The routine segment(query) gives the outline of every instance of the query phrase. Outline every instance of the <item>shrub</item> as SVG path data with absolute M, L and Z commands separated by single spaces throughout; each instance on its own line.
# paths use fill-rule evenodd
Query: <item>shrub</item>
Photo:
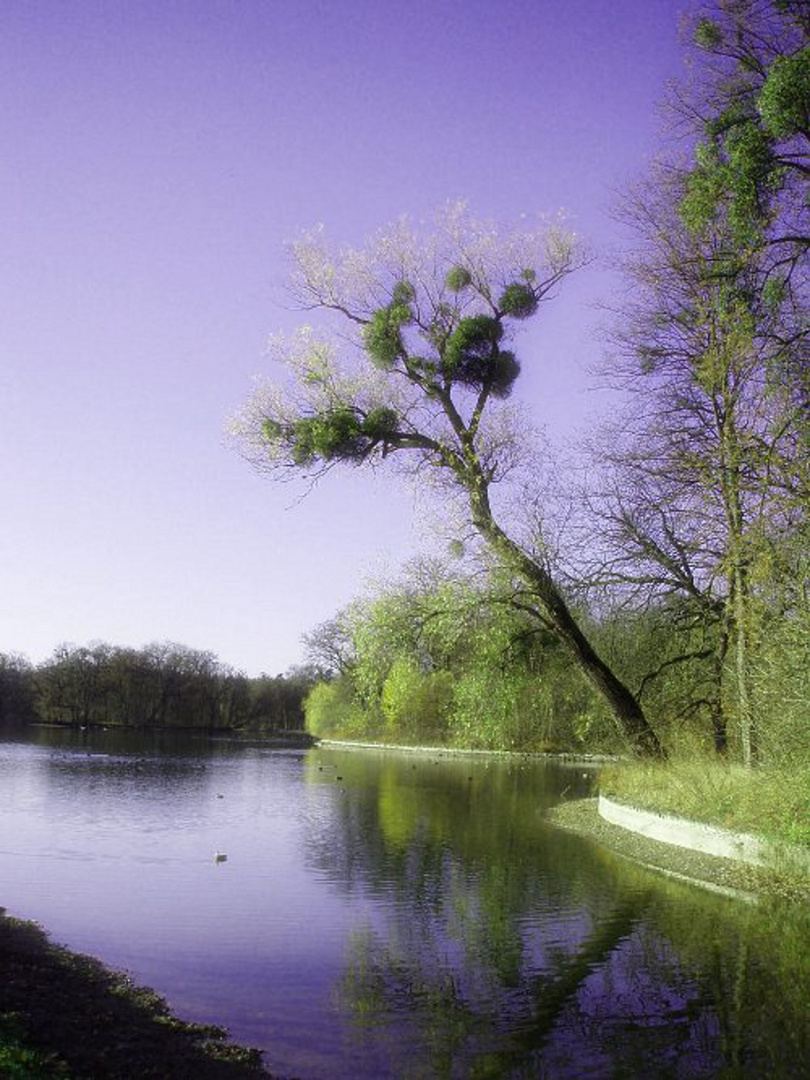
M 306 729 L 312 735 L 322 738 L 354 738 L 371 737 L 378 731 L 374 715 L 363 710 L 354 697 L 350 684 L 345 680 L 338 680 L 329 683 L 325 682 L 316 683 L 304 702 L 305 723 Z
M 382 708 L 385 719 L 386 736 L 396 739 L 444 742 L 447 732 L 447 718 L 452 698 L 453 679 L 449 672 L 423 673 L 412 659 L 400 658 L 393 663 L 382 687 Z

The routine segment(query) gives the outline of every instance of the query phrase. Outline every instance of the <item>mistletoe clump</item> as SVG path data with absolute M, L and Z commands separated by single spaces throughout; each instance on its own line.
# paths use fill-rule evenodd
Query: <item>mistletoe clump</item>
M 397 432 L 398 416 L 392 408 L 376 408 L 365 415 L 356 409 L 341 407 L 296 420 L 286 427 L 271 421 L 264 421 L 265 436 L 271 441 L 287 443 L 292 462 L 298 466 L 310 465 L 319 460 L 326 463 L 340 460 L 360 463 L 365 460 L 379 447 L 386 453 Z
M 460 292 L 471 284 L 472 279 L 469 271 L 464 267 L 460 265 L 456 265 L 449 270 L 445 278 L 445 284 L 448 289 L 453 292 Z
M 504 331 L 501 319 L 485 315 L 478 315 L 462 319 L 455 330 L 446 341 L 443 352 L 442 365 L 444 372 L 451 382 L 479 390 L 486 385 L 495 396 L 503 398 L 509 394 L 520 370 L 517 359 L 512 352 L 499 348 Z
M 486 315 L 477 315 L 461 319 L 455 331 L 450 335 L 445 344 L 442 359 L 445 374 L 455 383 L 475 387 L 481 386 L 491 371 L 492 365 L 498 354 L 498 344 L 503 335 L 503 328 L 500 320 Z
M 406 304 L 394 301 L 389 305 L 375 312 L 363 330 L 363 339 L 366 352 L 374 365 L 383 370 L 391 370 L 399 358 L 404 355 L 405 347 L 402 335 L 402 327 L 411 322 L 413 317 L 410 307 Z
M 529 284 L 520 282 L 515 282 L 507 286 L 499 300 L 498 305 L 502 313 L 518 319 L 527 319 L 536 313 L 538 306 L 538 300 L 533 290 Z
M 309 464 L 319 458 L 326 462 L 338 459 L 352 459 L 360 456 L 362 448 L 360 420 L 355 411 L 349 408 L 340 408 L 312 416 L 303 417 L 294 422 L 289 433 L 293 461 L 297 465 Z

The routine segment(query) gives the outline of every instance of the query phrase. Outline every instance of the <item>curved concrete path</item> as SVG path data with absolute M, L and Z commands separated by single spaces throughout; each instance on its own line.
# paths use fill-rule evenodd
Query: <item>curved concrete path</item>
M 810 873 L 810 852 L 799 847 L 696 822 L 686 819 L 645 810 L 599 795 L 598 812 L 604 820 L 638 834 L 665 843 L 758 866 Z

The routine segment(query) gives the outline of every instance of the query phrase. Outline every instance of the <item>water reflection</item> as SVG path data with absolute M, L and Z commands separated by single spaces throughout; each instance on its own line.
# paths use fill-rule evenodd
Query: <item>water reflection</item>
M 810 994 L 807 964 L 808 919 L 805 910 L 754 908 L 669 882 L 544 826 L 537 809 L 554 801 L 561 791 L 588 788 L 587 778 L 569 771 L 498 766 L 473 773 L 460 761 L 404 762 L 400 759 L 367 756 L 340 762 L 342 785 L 328 833 L 310 837 L 312 857 L 350 895 L 367 888 L 390 901 L 384 928 L 366 926 L 352 933 L 334 999 L 353 1026 L 355 1040 L 388 1046 L 399 1067 L 392 1075 L 415 1077 L 453 1076 L 655 1077 L 803 1075 L 809 1051 L 803 1014 Z M 337 785 L 320 760 L 309 781 Z
M 308 1080 L 375 1077 L 699 1077 L 800 1076 L 810 1055 L 803 1015 L 810 993 L 808 911 L 741 904 L 653 876 L 545 823 L 543 809 L 561 799 L 590 793 L 593 771 L 520 761 L 313 750 L 304 754 L 156 733 L 96 732 L 78 735 L 41 730 L 33 743 L 17 739 L 0 744 L 0 901 L 16 914 L 40 919 L 58 939 L 122 967 L 167 996 L 185 1018 L 228 1025 L 236 1039 L 264 1047 L 272 1071 Z M 214 863 L 214 850 L 227 852 L 228 862 Z

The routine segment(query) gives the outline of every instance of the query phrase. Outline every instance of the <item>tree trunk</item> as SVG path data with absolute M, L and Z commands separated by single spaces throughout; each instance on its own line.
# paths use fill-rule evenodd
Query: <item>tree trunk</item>
M 728 632 L 725 626 L 721 626 L 720 633 L 720 639 L 714 657 L 716 696 L 711 705 L 711 719 L 715 751 L 720 756 L 725 756 L 728 749 L 728 738 L 727 725 L 723 705 L 723 675 L 728 647 Z
M 749 597 L 747 563 L 745 551 L 745 518 L 742 499 L 739 461 L 742 457 L 734 419 L 734 402 L 730 395 L 723 402 L 723 422 L 721 426 L 721 483 L 727 530 L 727 579 L 729 592 L 727 607 L 733 647 L 734 680 L 743 765 L 750 767 L 755 763 L 757 752 L 752 710 L 748 688 L 748 633 Z
M 756 736 L 748 686 L 748 651 L 746 599 L 746 586 L 743 569 L 738 563 L 733 571 L 732 605 L 734 629 L 734 678 L 739 720 L 742 760 L 746 768 L 754 765 L 758 756 Z
M 529 556 L 503 532 L 492 514 L 485 483 L 479 480 L 468 486 L 473 523 L 478 531 L 506 566 L 523 580 L 538 598 L 544 613 L 557 637 L 565 644 L 574 660 L 607 702 L 620 730 L 637 755 L 664 757 L 665 752 L 656 733 L 649 723 L 639 702 L 596 652 L 578 625 L 561 594 L 545 568 Z

